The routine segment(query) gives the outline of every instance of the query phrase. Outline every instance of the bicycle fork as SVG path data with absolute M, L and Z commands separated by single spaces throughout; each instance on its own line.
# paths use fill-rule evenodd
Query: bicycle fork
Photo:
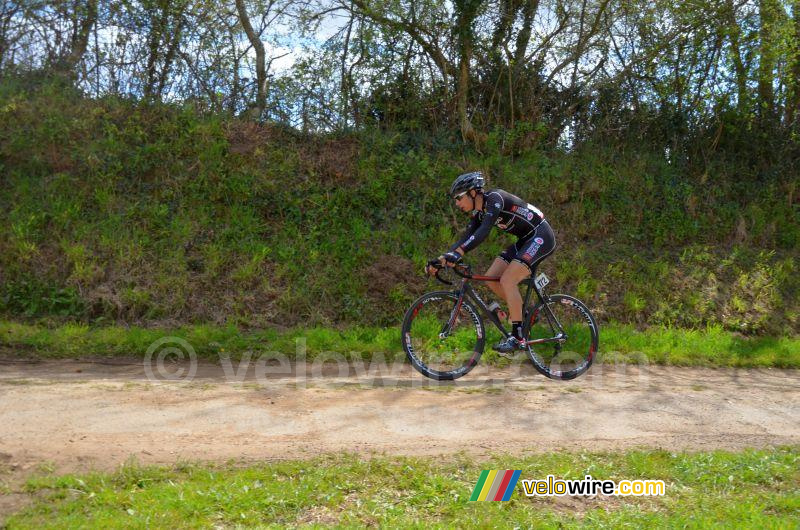
M 447 338 L 455 325 L 456 325 L 458 320 L 461 307 L 463 303 L 464 293 L 463 288 L 459 296 L 457 301 L 452 310 L 450 316 L 448 320 L 442 328 L 439 334 L 440 341 Z

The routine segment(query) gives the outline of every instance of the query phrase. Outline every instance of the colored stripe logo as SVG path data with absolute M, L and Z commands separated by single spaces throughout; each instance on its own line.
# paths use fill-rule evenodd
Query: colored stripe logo
M 515 488 L 522 470 L 483 470 L 469 500 L 472 501 L 508 501 Z

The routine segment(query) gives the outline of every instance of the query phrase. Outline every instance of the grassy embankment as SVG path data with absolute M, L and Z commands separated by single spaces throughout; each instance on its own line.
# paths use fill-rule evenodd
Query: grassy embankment
M 663 154 L 645 145 L 588 145 L 572 152 L 541 148 L 510 157 L 492 143 L 483 155 L 441 138 L 374 132 L 335 137 L 305 137 L 267 125 L 259 126 L 220 116 L 202 116 L 191 109 L 110 99 L 86 100 L 54 86 L 27 87 L 8 80 L 0 85 L 0 270 L 3 276 L 0 310 L 7 318 L 130 324 L 341 325 L 391 325 L 426 284 L 419 274 L 424 260 L 446 248 L 466 221 L 447 202 L 444 194 L 453 176 L 470 167 L 486 170 L 491 183 L 526 197 L 544 210 L 557 232 L 560 248 L 544 269 L 554 279 L 553 288 L 584 298 L 603 321 L 688 327 L 715 324 L 747 334 L 783 334 L 798 330 L 798 278 L 796 261 L 800 239 L 800 213 L 796 205 L 796 178 L 777 162 L 767 171 L 746 164 L 721 146 L 704 171 L 665 160 Z M 474 263 L 487 264 L 509 240 L 497 233 L 469 257 Z
M 45 476 L 28 480 L 25 490 L 40 497 L 33 506 L 7 520 L 8 528 L 48 528 L 90 526 L 107 528 L 261 526 L 326 525 L 412 527 L 589 527 L 796 528 L 800 520 L 800 450 L 790 447 L 770 450 L 730 452 L 673 453 L 657 450 L 620 453 L 552 453 L 524 457 L 496 456 L 479 462 L 464 455 L 435 460 L 430 458 L 377 458 L 365 460 L 353 455 L 333 455 L 306 461 L 288 461 L 245 467 L 180 464 L 170 468 L 127 466 L 112 474 Z M 521 469 L 521 479 L 545 479 L 548 474 L 565 479 L 582 479 L 587 474 L 596 479 L 661 479 L 667 484 L 664 497 L 528 498 L 521 491 L 521 482 L 509 502 L 467 502 L 482 469 Z
M 544 265 L 553 290 L 577 295 L 591 307 L 602 324 L 605 351 L 643 352 L 653 361 L 683 364 L 797 366 L 797 347 L 794 338 L 800 326 L 800 279 L 796 264 L 800 235 L 796 180 L 778 163 L 769 170 L 749 166 L 725 149 L 724 133 L 717 153 L 703 170 L 665 160 L 662 153 L 642 145 L 586 145 L 572 153 L 541 147 L 513 156 L 503 153 L 494 134 L 485 153 L 477 153 L 450 139 L 372 131 L 337 137 L 305 137 L 267 125 L 259 126 L 222 116 L 203 116 L 191 109 L 107 99 L 89 101 L 55 85 L 28 86 L 6 79 L 0 87 L 0 318 L 34 328 L 7 325 L 0 342 L 7 345 L 36 344 L 43 355 L 140 354 L 159 331 L 112 326 L 173 329 L 185 327 L 197 352 L 212 354 L 215 342 L 240 351 L 270 336 L 282 350 L 295 334 L 323 337 L 318 348 L 360 352 L 395 351 L 395 331 L 405 309 L 418 294 L 435 286 L 421 277 L 422 264 L 449 244 L 466 221 L 450 207 L 444 193 L 452 178 L 464 169 L 482 168 L 493 183 L 530 199 L 545 211 L 557 231 L 560 248 Z M 469 257 L 473 263 L 486 265 L 509 240 L 497 233 Z M 231 331 L 231 329 L 314 328 L 283 333 Z M 753 341 L 724 332 L 765 337 Z

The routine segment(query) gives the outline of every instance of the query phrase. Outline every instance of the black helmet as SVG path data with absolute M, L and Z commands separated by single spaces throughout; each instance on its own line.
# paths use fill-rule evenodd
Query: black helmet
M 451 198 L 455 198 L 459 194 L 475 189 L 480 189 L 484 187 L 485 179 L 480 171 L 471 172 L 463 174 L 457 177 L 451 186 L 449 194 Z

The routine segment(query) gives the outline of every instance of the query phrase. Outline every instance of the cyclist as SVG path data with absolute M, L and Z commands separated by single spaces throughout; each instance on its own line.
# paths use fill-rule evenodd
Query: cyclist
M 500 282 L 486 282 L 492 291 L 507 303 L 512 324 L 512 335 L 495 345 L 493 349 L 504 354 L 522 347 L 522 298 L 517 284 L 531 275 L 539 263 L 553 252 L 556 246 L 553 230 L 538 208 L 501 189 L 484 190 L 485 180 L 480 170 L 459 175 L 451 186 L 449 195 L 463 212 L 471 212 L 471 221 L 458 240 L 447 252 L 428 262 L 426 273 L 433 275 L 436 271 L 435 265 L 451 267 L 460 261 L 465 253 L 475 248 L 487 237 L 493 225 L 517 237 L 517 241 L 501 252 L 487 271 L 486 276 L 500 276 Z

